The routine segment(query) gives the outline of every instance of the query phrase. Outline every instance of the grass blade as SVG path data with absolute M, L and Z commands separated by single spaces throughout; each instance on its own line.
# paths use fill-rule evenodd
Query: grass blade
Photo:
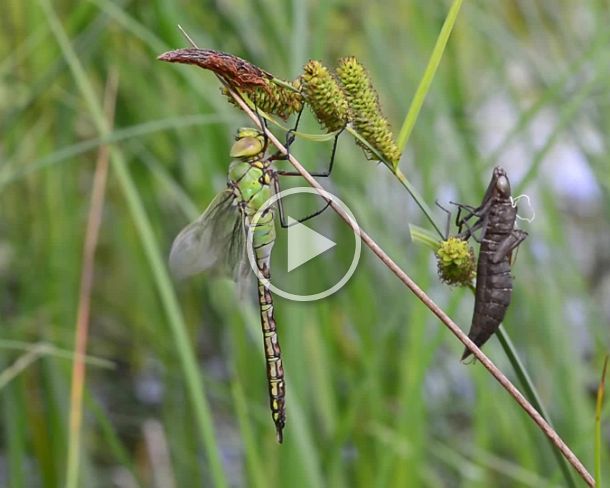
M 595 459 L 594 474 L 597 488 L 601 488 L 602 484 L 601 476 L 602 456 L 602 433 L 601 422 L 605 389 L 605 384 L 609 355 L 606 355 L 604 361 L 601 377 L 597 392 L 595 415 Z
M 398 136 L 397 144 L 401 151 L 405 149 L 423 104 L 443 55 L 445 48 L 458 16 L 463 0 L 454 0 L 443 25 L 432 52 L 430 59 L 419 84 L 404 121 Z
M 75 352 L 72 373 L 72 387 L 70 405 L 70 414 L 68 448 L 68 457 L 66 469 L 66 488 L 76 488 L 78 484 L 80 443 L 81 435 L 83 394 L 85 381 L 85 364 L 84 359 L 87 349 L 88 334 L 90 319 L 90 307 L 94 276 L 95 256 L 101 223 L 105 197 L 108 168 L 109 149 L 107 145 L 102 145 L 99 150 L 93 183 L 90 208 L 84 244 L 79 300 L 75 333 Z M 104 100 L 104 112 L 110 129 L 113 123 L 118 85 L 118 76 L 116 71 L 110 74 L 107 82 Z

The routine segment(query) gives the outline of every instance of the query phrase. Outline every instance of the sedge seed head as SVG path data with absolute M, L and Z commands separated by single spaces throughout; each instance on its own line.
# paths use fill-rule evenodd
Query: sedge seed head
M 349 116 L 353 126 L 363 138 L 381 154 L 385 160 L 389 162 L 394 170 L 397 167 L 401 154 L 396 144 L 388 121 L 382 114 L 377 93 L 374 88 L 366 70 L 355 57 L 345 57 L 340 60 L 336 72 L 345 93 L 349 107 Z M 374 159 L 373 154 L 368 154 L 370 159 Z
M 452 237 L 447 240 L 442 241 L 436 253 L 438 272 L 440 279 L 446 284 L 454 286 L 466 286 L 470 284 L 475 277 L 475 259 L 473 249 L 468 245 L 467 241 L 456 237 Z
M 293 91 L 277 84 L 269 80 L 266 87 L 257 86 L 250 88 L 241 90 L 247 95 L 257 108 L 266 113 L 276 115 L 285 120 L 291 115 L 298 112 L 302 109 L 303 103 L 302 95 L 298 92 Z M 228 99 L 231 104 L 239 107 L 226 88 L 222 86 L 221 91 Z M 300 79 L 288 83 L 298 90 L 300 89 Z
M 327 68 L 318 61 L 311 60 L 305 64 L 303 73 L 300 78 L 302 86 L 302 92 L 318 121 L 322 125 L 330 132 L 338 130 L 344 127 L 348 119 L 348 105 L 344 94 L 335 78 Z

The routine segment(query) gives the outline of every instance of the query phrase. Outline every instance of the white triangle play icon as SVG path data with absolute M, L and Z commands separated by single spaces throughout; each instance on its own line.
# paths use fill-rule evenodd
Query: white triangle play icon
M 294 219 L 288 216 L 288 250 L 287 254 L 288 262 L 288 272 L 289 272 L 337 245 L 335 242 L 323 236 L 317 232 L 298 222 Z

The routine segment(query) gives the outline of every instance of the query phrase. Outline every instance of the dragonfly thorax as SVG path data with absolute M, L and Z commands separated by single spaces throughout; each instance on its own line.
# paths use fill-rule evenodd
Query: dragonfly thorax
M 251 161 L 245 161 L 237 159 L 233 160 L 229 168 L 229 179 L 228 184 L 237 200 L 245 203 L 245 207 L 254 210 L 253 214 L 266 203 L 265 202 L 272 196 L 271 182 L 267 167 L 261 160 Z

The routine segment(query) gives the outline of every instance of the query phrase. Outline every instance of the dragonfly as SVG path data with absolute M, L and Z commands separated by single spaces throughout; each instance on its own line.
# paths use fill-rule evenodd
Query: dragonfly
M 511 195 L 511 188 L 507 172 L 500 166 L 494 168 L 492 177 L 480 206 L 476 208 L 468 205 L 456 204 L 459 208 L 456 221 L 460 238 L 466 240 L 472 236 L 480 243 L 480 247 L 476 278 L 475 303 L 472 322 L 468 337 L 480 348 L 498 328 L 504 317 L 511 300 L 513 278 L 511 273 L 512 253 L 528 235 L 526 231 L 516 228 L 515 225 L 518 209 Z M 467 347 L 462 355 L 462 361 L 472 353 Z M 474 231 L 481 230 L 481 238 L 475 238 Z M 468 221 L 476 217 L 474 224 L 470 225 Z M 462 210 L 467 212 L 465 216 L 461 217 Z
M 185 227 L 174 240 L 170 251 L 169 262 L 173 274 L 181 279 L 214 268 L 223 267 L 233 273 L 234 278 L 241 280 L 248 275 L 247 253 L 249 242 L 246 231 L 251 230 L 252 237 L 251 244 L 255 263 L 260 317 L 263 338 L 269 400 L 278 443 L 282 443 L 286 417 L 284 368 L 274 312 L 273 297 L 268 286 L 271 276 L 271 252 L 276 238 L 275 213 L 277 204 L 282 228 L 290 226 L 287 222 L 281 199 L 273 205 L 264 205 L 272 196 L 280 192 L 279 176 L 301 176 L 296 172 L 276 170 L 272 166 L 273 161 L 287 158 L 278 152 L 266 158 L 268 142 L 265 133 L 253 128 L 240 128 L 230 151 L 231 162 L 228 170 L 227 187 L 216 196 L 199 218 Z M 296 221 L 303 222 L 320 214 L 326 207 Z M 326 176 L 331 173 L 330 170 L 311 174 L 315 176 Z

